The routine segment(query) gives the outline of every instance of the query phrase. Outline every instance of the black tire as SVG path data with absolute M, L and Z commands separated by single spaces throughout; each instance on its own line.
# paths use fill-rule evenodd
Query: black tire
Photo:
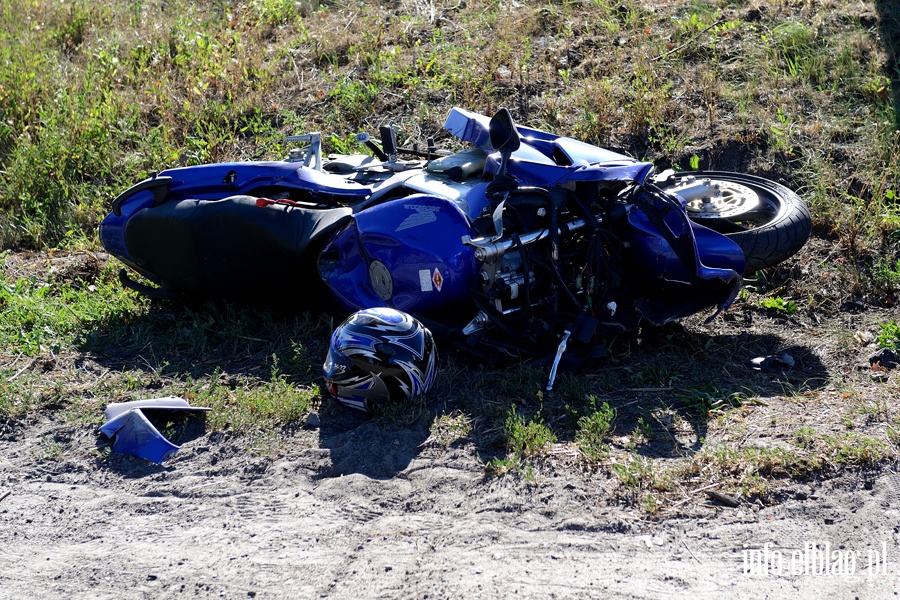
M 737 199 L 734 204 L 723 203 L 724 208 L 710 208 L 711 204 L 697 200 L 688 202 L 688 216 L 694 221 L 727 236 L 743 250 L 746 259 L 745 274 L 776 265 L 791 257 L 801 249 L 808 239 L 811 231 L 811 217 L 807 206 L 796 193 L 784 186 L 760 177 L 735 173 L 707 171 L 677 173 L 663 184 L 663 190 L 677 192 L 679 188 L 689 184 L 689 176 L 701 181 L 708 179 L 714 184 L 718 182 Z M 749 189 L 759 197 L 751 207 L 745 188 Z

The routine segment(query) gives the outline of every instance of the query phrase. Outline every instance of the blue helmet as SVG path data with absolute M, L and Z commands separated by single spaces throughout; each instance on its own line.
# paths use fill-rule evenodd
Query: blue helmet
M 356 312 L 337 327 L 331 337 L 329 352 L 323 367 L 324 375 L 328 389 L 338 402 L 355 409 L 367 411 L 391 401 L 400 401 L 425 394 L 433 386 L 436 376 L 437 351 L 430 331 L 411 315 L 391 308 L 372 308 Z

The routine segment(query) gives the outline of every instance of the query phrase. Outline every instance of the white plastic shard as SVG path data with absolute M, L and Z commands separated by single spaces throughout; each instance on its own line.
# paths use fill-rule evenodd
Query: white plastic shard
M 121 414 L 130 410 L 143 408 L 147 409 L 160 410 L 205 411 L 210 411 L 211 409 L 207 407 L 194 407 L 190 405 L 188 401 L 182 398 L 173 396 L 159 398 L 134 401 L 122 403 L 113 403 L 108 406 L 105 412 L 106 419 L 110 420 Z

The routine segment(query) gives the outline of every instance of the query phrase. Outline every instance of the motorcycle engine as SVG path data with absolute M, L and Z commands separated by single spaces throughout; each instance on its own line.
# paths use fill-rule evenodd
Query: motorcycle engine
M 588 222 L 564 209 L 565 196 L 556 197 L 543 189 L 521 188 L 511 192 L 495 204 L 493 213 L 475 225 L 485 235 L 475 240 L 470 239 L 465 242 L 475 248 L 475 257 L 479 264 L 478 277 L 481 292 L 475 300 L 481 310 L 462 332 L 469 336 L 493 324 L 512 338 L 536 338 L 550 330 L 562 319 L 573 319 L 585 304 L 583 270 L 587 246 L 583 238 L 588 231 Z

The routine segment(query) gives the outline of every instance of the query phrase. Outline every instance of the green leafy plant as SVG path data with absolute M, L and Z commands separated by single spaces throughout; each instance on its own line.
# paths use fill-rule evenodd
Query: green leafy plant
M 882 348 L 895 349 L 900 348 L 900 326 L 895 319 L 891 321 L 880 325 L 881 330 L 876 339 L 878 346 Z
M 507 439 L 508 451 L 521 457 L 533 457 L 542 453 L 552 444 L 556 442 L 556 436 L 543 421 L 541 417 L 536 415 L 527 419 L 523 416 L 516 413 L 514 406 L 509 412 L 504 424 L 504 433 Z
M 636 489 L 650 482 L 652 478 L 652 472 L 653 462 L 648 458 L 640 456 L 632 453 L 626 463 L 614 463 L 612 466 L 613 471 L 619 479 L 623 486 L 627 488 Z
M 779 296 L 774 297 L 765 297 L 760 300 L 760 306 L 767 310 L 788 315 L 792 315 L 796 313 L 798 309 L 797 303 L 791 300 L 786 300 Z
M 514 404 L 507 412 L 502 429 L 503 436 L 506 440 L 507 454 L 503 456 L 494 457 L 485 464 L 485 471 L 490 474 L 500 476 L 515 472 L 522 474 L 527 482 L 532 482 L 536 479 L 533 466 L 529 460 L 542 454 L 557 440 L 556 436 L 544 422 L 539 413 L 527 418 L 517 412 Z
M 578 422 L 578 427 L 575 440 L 586 459 L 590 462 L 597 463 L 608 455 L 608 447 L 606 440 L 616 416 L 615 410 L 610 407 L 608 403 L 605 402 L 591 414 L 580 418 Z
M 872 275 L 873 282 L 880 287 L 888 289 L 900 289 L 900 259 L 893 261 L 885 257 L 880 257 L 873 268 Z

